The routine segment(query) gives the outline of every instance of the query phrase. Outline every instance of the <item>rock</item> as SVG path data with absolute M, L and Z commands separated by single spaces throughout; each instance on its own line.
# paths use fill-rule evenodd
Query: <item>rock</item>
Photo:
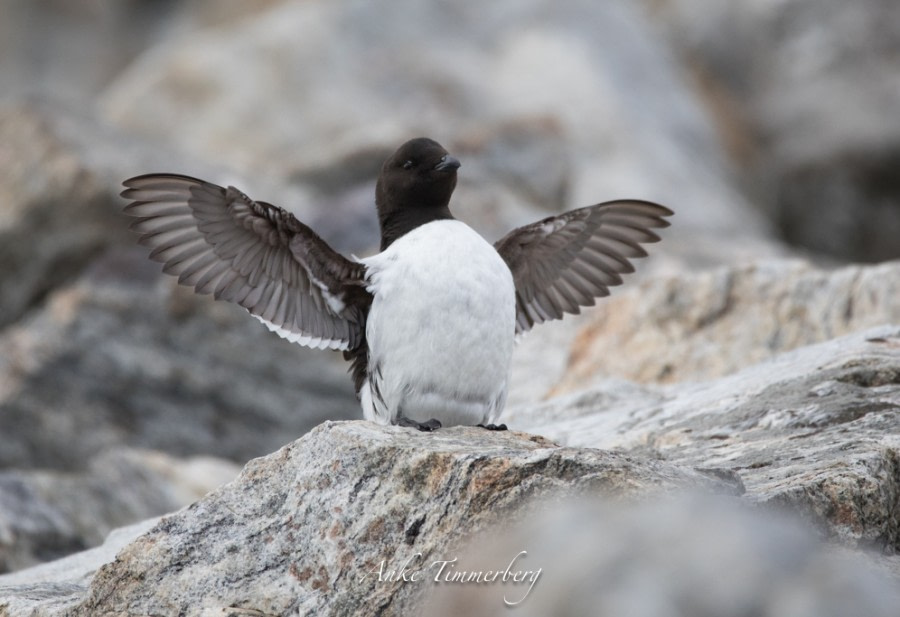
M 801 513 L 826 535 L 852 546 L 877 547 L 888 552 L 900 550 L 900 520 L 896 516 L 900 484 L 900 325 L 879 327 L 784 353 L 728 376 L 706 382 L 675 384 L 662 388 L 615 382 L 550 400 L 542 405 L 513 409 L 504 417 L 509 426 L 538 433 L 573 447 L 592 447 L 617 450 L 636 456 L 712 471 L 740 482 L 746 489 L 745 499 L 755 503 L 779 505 Z
M 706 87 L 710 109 L 727 111 L 719 115 L 727 134 L 742 134 L 742 157 L 749 185 L 754 186 L 760 204 L 766 206 L 785 238 L 795 244 L 842 259 L 876 261 L 900 257 L 900 201 L 896 173 L 900 128 L 894 120 L 900 100 L 900 69 L 895 61 L 900 48 L 900 23 L 893 0 L 867 0 L 850 4 L 836 0 L 789 0 L 768 4 L 749 1 L 725 3 L 705 0 L 677 0 L 653 5 L 661 25 L 684 54 L 692 59 L 695 70 Z
M 502 571 L 515 556 L 513 572 L 541 569 L 533 588 L 529 577 L 517 584 L 509 578 L 506 584 L 445 583 L 437 586 L 421 613 L 435 617 L 507 615 L 577 617 L 585 615 L 641 615 L 646 617 L 747 616 L 805 617 L 870 615 L 888 617 L 896 614 L 900 599 L 896 580 L 879 571 L 870 560 L 841 553 L 815 539 L 801 522 L 788 516 L 756 511 L 725 501 L 695 497 L 670 500 L 648 499 L 635 504 L 615 505 L 590 501 L 557 504 L 517 524 L 495 529 L 479 538 L 461 555 L 455 571 Z
M 303 190 L 271 186 L 264 177 L 245 183 L 219 168 L 195 163 L 164 148 L 150 148 L 122 136 L 69 105 L 37 98 L 0 107 L 0 327 L 4 352 L 0 358 L 0 468 L 7 485 L 35 498 L 5 500 L 0 508 L 5 518 L 17 509 L 0 540 L 2 570 L 65 554 L 97 543 L 110 528 L 172 509 L 197 497 L 195 488 L 135 482 L 135 493 L 117 493 L 109 473 L 87 463 L 123 446 L 157 449 L 182 458 L 208 454 L 240 461 L 274 450 L 325 418 L 353 417 L 359 413 L 344 363 L 325 354 L 289 345 L 269 333 L 242 311 L 175 288 L 136 245 L 118 195 L 122 179 L 140 172 L 173 168 L 227 183 L 246 184 L 274 200 L 303 207 Z M 73 496 L 59 472 L 73 473 L 73 484 L 85 489 Z M 35 477 L 61 489 L 34 490 Z M 149 475 L 180 473 L 158 469 Z
M 616 378 L 648 383 L 705 380 L 731 373 L 785 351 L 877 325 L 900 322 L 900 264 L 890 263 L 869 267 L 854 266 L 827 271 L 797 260 L 771 260 L 698 271 L 672 269 L 670 264 L 651 256 L 634 278 L 582 314 L 540 326 L 521 338 L 515 352 L 508 406 L 529 405 L 542 398 L 582 389 L 596 382 Z
M 136 247 L 107 253 L 75 284 L 52 295 L 45 308 L 0 335 L 0 434 L 4 434 L 4 446 L 0 451 L 0 467 L 78 469 L 98 451 L 123 445 L 161 450 L 177 456 L 208 455 L 239 461 L 272 451 L 325 419 L 360 416 L 345 362 L 335 353 L 305 349 L 272 335 L 241 308 L 197 296 L 159 277 L 157 264 L 147 261 L 144 250 Z
M 80 158 L 63 142 L 47 116 L 34 109 L 14 106 L 0 109 L 0 260 L 4 265 L 4 276 L 0 278 L 0 326 L 8 324 L 22 315 L 55 287 L 81 271 L 91 259 L 113 240 L 121 241 L 127 236 L 123 226 L 113 215 L 116 209 L 115 186 L 107 186 L 104 179 L 91 172 Z
M 323 191 L 322 205 L 365 182 L 372 182 L 385 155 L 411 136 L 428 134 L 463 156 L 456 213 L 492 237 L 525 220 L 531 209 L 552 210 L 582 206 L 614 198 L 639 197 L 668 204 L 677 212 L 678 240 L 669 247 L 691 263 L 716 263 L 778 253 L 762 216 L 752 209 L 733 182 L 719 140 L 688 79 L 645 16 L 631 3 L 502 1 L 486 13 L 481 3 L 469 0 L 449 6 L 396 0 L 374 6 L 350 2 L 286 2 L 242 21 L 206 29 L 150 49 L 107 90 L 101 106 L 105 117 L 122 129 L 249 172 L 269 172 L 310 182 Z
M 89 101 L 147 44 L 152 41 L 166 11 L 143 10 L 139 2 L 129 1 L 109 3 L 98 3 L 87 0 L 72 0 L 63 7 L 20 0 L 11 0 L 3 6 L 3 18 L 0 22 L 0 91 L 4 97 L 52 92 L 54 96 L 80 102 Z M 141 20 L 142 28 L 128 27 L 136 20 Z
M 195 501 L 214 488 L 231 479 L 238 471 L 232 463 L 207 457 L 177 460 L 158 452 L 121 449 L 103 452 L 92 459 L 86 470 L 79 472 L 53 471 L 0 471 L 0 573 L 23 568 L 98 544 L 113 529 L 134 521 L 169 512 Z
M 822 270 L 800 261 L 769 261 L 749 265 L 659 277 L 626 287 L 598 304 L 571 344 L 568 361 L 561 380 L 551 392 L 559 393 L 585 387 L 594 378 L 617 377 L 639 382 L 674 382 L 713 379 L 770 358 L 783 351 L 820 342 L 882 324 L 900 323 L 900 262 Z
M 112 531 L 101 546 L 74 554 L 64 558 L 10 574 L 0 575 L 0 617 L 9 617 L 65 614 L 66 610 L 73 608 L 83 597 L 90 582 L 98 568 L 113 561 L 120 550 L 156 525 L 159 519 L 152 518 Z
M 622 564 L 627 553 L 636 576 L 655 579 L 674 569 L 685 577 L 671 583 L 695 602 L 704 597 L 781 606 L 779 594 L 759 594 L 777 581 L 809 600 L 772 614 L 788 614 L 798 606 L 833 604 L 829 590 L 867 590 L 873 614 L 891 605 L 890 587 L 861 572 L 860 561 L 841 562 L 846 550 L 819 547 L 794 530 L 760 520 L 762 510 L 787 510 L 802 518 L 802 526 L 844 546 L 877 551 L 869 560 L 894 577 L 900 576 L 900 527 L 896 514 L 900 469 L 900 326 L 886 326 L 789 351 L 716 381 L 652 386 L 617 381 L 509 413 L 509 425 L 545 434 L 570 446 L 561 448 L 541 437 L 460 427 L 427 434 L 362 422 L 326 423 L 272 455 L 251 462 L 236 480 L 170 517 L 133 542 L 91 579 L 65 586 L 76 574 L 61 572 L 36 584 L 22 571 L 5 592 L 7 606 L 29 606 L 35 615 L 55 615 L 65 607 L 66 615 L 245 612 L 268 614 L 408 613 L 417 610 L 432 584 L 418 586 L 398 575 L 407 559 L 426 564 L 455 559 L 468 539 L 495 557 L 527 537 L 534 557 L 547 558 L 547 586 L 537 586 L 532 603 L 538 612 L 561 593 L 558 585 L 593 581 L 585 593 L 594 594 L 603 579 L 577 577 L 579 560 L 570 561 L 571 529 L 578 529 L 580 553 L 603 572 L 602 563 Z M 559 512 L 560 495 L 575 492 L 629 498 L 693 488 L 726 491 L 755 506 L 752 515 L 700 505 L 687 511 L 658 503 L 619 513 L 589 511 L 588 517 L 596 527 L 579 525 Z M 543 535 L 527 525 L 497 551 L 479 532 L 503 536 L 494 526 L 522 520 L 529 513 L 538 516 Z M 508 587 L 486 589 L 493 603 Z M 543 512 L 536 498 L 550 499 L 554 506 Z M 401 578 L 377 581 L 390 568 Z M 542 567 L 535 558 L 522 564 L 524 568 Z M 621 603 L 639 600 L 622 590 Z M 709 594 L 711 579 L 722 593 Z M 836 607 L 834 615 L 855 614 Z M 733 573 L 726 564 L 740 563 Z M 709 575 L 721 570 L 728 578 Z
M 128 138 L 97 121 L 91 113 L 41 96 L 0 104 L 0 262 L 5 267 L 0 282 L 0 327 L 12 323 L 40 304 L 56 288 L 73 280 L 109 247 L 134 246 L 135 236 L 127 231 L 129 219 L 121 213 L 125 202 L 118 197 L 123 179 L 149 171 L 174 170 L 206 178 L 214 182 L 239 184 L 248 191 L 280 203 L 299 214 L 308 204 L 305 190 L 266 180 L 265 173 L 251 179 L 243 178 L 214 164 L 197 162 L 162 146 L 151 147 Z
M 616 499 L 689 487 L 710 489 L 724 486 L 707 476 L 652 461 L 638 461 L 615 453 L 561 448 L 539 437 L 513 433 L 495 433 L 476 428 L 454 428 L 428 434 L 360 421 L 324 424 L 279 451 L 250 463 L 236 480 L 189 507 L 166 518 L 119 553 L 115 560 L 97 571 L 86 596 L 71 615 L 203 614 L 230 609 L 267 614 L 410 614 L 429 587 L 387 579 L 387 569 L 397 569 L 420 552 L 424 559 L 451 558 L 462 542 L 486 527 L 521 516 L 537 498 L 588 492 Z M 14 599 L 21 595 L 15 586 L 7 592 Z M 36 594 L 35 587 L 20 593 Z
M 281 0 L 188 0 L 183 2 L 161 1 L 149 6 L 138 0 L 120 0 L 116 2 L 97 2 L 90 0 L 70 0 L 63 5 L 30 2 L 26 0 L 8 0 L 3 6 L 3 18 L 0 22 L 0 96 L 13 98 L 25 95 L 46 94 L 82 105 L 90 104 L 98 93 L 145 47 L 204 26 L 227 23 Z

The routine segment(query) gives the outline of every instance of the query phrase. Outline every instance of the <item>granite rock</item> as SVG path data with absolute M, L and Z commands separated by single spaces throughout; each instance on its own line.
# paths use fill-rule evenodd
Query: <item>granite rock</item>
M 217 614 L 231 610 L 270 615 L 295 614 L 410 614 L 430 586 L 389 579 L 387 570 L 400 570 L 406 561 L 449 559 L 467 538 L 491 525 L 518 518 L 539 504 L 538 498 L 555 499 L 574 494 L 602 495 L 613 500 L 686 489 L 730 491 L 725 483 L 691 470 L 596 450 L 562 448 L 540 437 L 511 432 L 491 432 L 476 428 L 453 428 L 429 434 L 359 421 L 323 424 L 295 442 L 270 455 L 250 462 L 236 479 L 196 503 L 168 517 L 120 551 L 114 561 L 100 568 L 73 615 Z M 9 596 L 19 602 L 21 594 L 39 594 L 41 589 L 10 587 Z
M 900 325 L 877 328 L 785 352 L 733 374 L 711 381 L 644 387 L 616 380 L 535 405 L 510 410 L 505 419 L 511 427 L 541 434 L 567 445 L 610 449 L 645 458 L 711 471 L 742 485 L 750 502 L 783 506 L 800 513 L 824 535 L 851 546 L 874 547 L 892 554 L 900 549 L 900 519 L 896 516 L 900 497 Z
M 603 563 L 620 564 L 627 546 L 643 546 L 628 570 L 640 580 L 674 570 L 685 575 L 661 592 L 679 594 L 691 608 L 704 597 L 724 611 L 718 602 L 783 608 L 772 615 L 807 615 L 803 607 L 831 606 L 832 615 L 848 615 L 847 604 L 829 599 L 834 585 L 868 604 L 874 616 L 892 605 L 896 585 L 862 571 L 873 564 L 895 581 L 900 577 L 900 530 L 896 516 L 900 495 L 900 328 L 885 326 L 789 351 L 714 381 L 650 386 L 617 380 L 533 406 L 511 409 L 506 422 L 567 444 L 562 448 L 543 437 L 515 432 L 493 433 L 474 428 L 457 428 L 426 434 L 363 422 L 326 423 L 272 455 L 252 461 L 236 480 L 159 523 L 91 576 L 61 572 L 32 583 L 27 570 L 4 580 L 7 610 L 36 615 L 136 615 L 175 612 L 191 614 L 406 614 L 417 609 L 434 587 L 402 579 L 403 564 L 426 566 L 460 556 L 459 568 L 468 563 L 492 566 L 526 536 L 535 550 L 521 567 L 557 567 L 556 583 L 536 587 L 533 611 L 571 591 L 576 604 L 598 591 L 572 572 L 580 561 L 564 561 L 576 527 L 582 555 L 603 572 Z M 694 505 L 687 511 L 653 502 L 618 514 L 589 514 L 591 525 L 580 526 L 567 519 L 563 496 L 577 493 L 630 502 L 689 489 L 727 493 L 751 506 L 752 512 L 730 513 L 714 505 Z M 713 595 L 699 593 L 697 585 L 731 562 L 744 568 L 716 581 Z M 530 516 L 539 517 L 498 545 L 477 538 L 505 537 L 504 528 Z M 786 529 L 761 517 L 769 511 L 785 511 L 800 519 Z M 647 600 L 648 595 L 619 589 L 607 598 L 627 604 Z M 796 604 L 775 592 L 786 579 L 803 601 Z M 462 546 L 472 539 L 485 553 L 469 562 Z M 495 604 L 499 592 L 526 592 L 524 586 L 488 589 Z M 831 543 L 824 549 L 810 537 L 812 533 Z M 556 584 L 567 575 L 578 590 Z M 682 548 L 673 554 L 670 538 L 680 538 Z M 453 602 L 469 602 L 462 593 Z
M 158 517 L 148 519 L 117 529 L 110 533 L 101 545 L 69 556 L 13 573 L 0 576 L 0 617 L 38 617 L 42 615 L 63 615 L 82 600 L 89 584 L 97 570 L 105 564 L 113 562 L 117 553 L 123 548 L 148 531 L 158 523 Z

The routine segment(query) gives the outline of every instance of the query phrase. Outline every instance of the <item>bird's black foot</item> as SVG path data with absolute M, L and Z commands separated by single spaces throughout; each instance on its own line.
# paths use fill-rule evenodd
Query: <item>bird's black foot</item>
M 421 423 L 401 415 L 397 420 L 397 426 L 415 428 L 420 431 L 427 432 L 431 432 L 441 428 L 442 424 L 436 419 L 431 419 Z
M 476 426 L 492 431 L 504 431 L 508 430 L 506 424 L 479 424 Z

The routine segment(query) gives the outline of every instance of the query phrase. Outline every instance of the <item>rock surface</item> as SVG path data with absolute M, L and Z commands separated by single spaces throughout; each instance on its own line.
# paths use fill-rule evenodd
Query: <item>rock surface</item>
M 85 469 L 79 471 L 15 470 L 0 471 L 0 573 L 21 569 L 99 544 L 110 531 L 125 524 L 173 511 L 196 500 L 236 475 L 238 470 L 233 463 L 209 457 L 193 457 L 189 459 L 176 459 L 160 452 L 122 449 L 103 451 L 91 459 Z
M 672 500 L 651 499 L 625 506 L 594 502 L 563 503 L 478 539 L 460 557 L 460 567 L 497 568 L 499 556 L 514 556 L 527 549 L 516 563 L 518 570 L 541 567 L 541 575 L 532 589 L 526 584 L 444 584 L 436 587 L 422 614 L 437 617 L 461 615 L 540 617 L 550 615 L 561 617 L 640 615 L 647 617 L 744 617 L 751 614 L 769 617 L 808 617 L 869 615 L 886 617 L 895 615 L 900 597 L 900 587 L 858 555 L 850 556 L 816 541 L 807 529 L 795 519 L 752 510 L 724 501 L 697 497 Z
M 552 391 L 558 393 L 586 386 L 593 377 L 617 377 L 639 382 L 662 383 L 703 380 L 725 375 L 772 357 L 781 352 L 824 341 L 878 325 L 900 323 L 900 261 L 873 266 L 853 266 L 832 270 L 819 269 L 805 262 L 778 260 L 661 277 L 628 287 L 598 305 L 580 329 L 569 350 L 570 356 L 561 381 Z M 610 354 L 610 349 L 620 349 L 624 353 Z
M 690 467 L 702 467 L 739 480 L 746 490 L 745 500 L 789 507 L 803 514 L 827 535 L 854 546 L 875 547 L 892 553 L 900 550 L 900 429 L 900 325 L 882 327 L 790 351 L 718 380 L 653 388 L 615 382 L 551 400 L 542 405 L 515 409 L 504 418 L 515 429 L 532 431 L 571 446 L 604 448 Z
M 360 421 L 324 424 L 279 451 L 248 464 L 238 478 L 189 507 L 166 518 L 117 554 L 116 560 L 100 569 L 72 615 L 208 614 L 235 609 L 262 614 L 410 614 L 429 587 L 387 578 L 387 569 L 397 570 L 420 552 L 423 560 L 451 559 L 463 542 L 482 529 L 522 516 L 537 498 L 555 499 L 572 494 L 592 494 L 618 499 L 688 488 L 729 490 L 729 486 L 703 474 L 653 461 L 639 461 L 623 455 L 594 450 L 561 448 L 543 438 L 510 432 L 491 432 L 476 428 L 455 428 L 428 434 Z M 7 592 L 21 607 L 31 596 L 54 593 L 56 582 Z
M 495 2 L 488 12 L 478 0 L 424 5 L 414 0 L 392 0 L 375 6 L 352 2 L 286 2 L 242 22 L 210 29 L 157 48 L 142 57 L 110 87 L 102 102 L 103 116 L 124 130 L 176 145 L 197 157 L 218 159 L 243 170 L 274 171 L 283 175 L 372 181 L 384 156 L 412 135 L 428 134 L 444 144 L 463 161 L 454 212 L 493 239 L 532 217 L 529 208 L 578 207 L 618 197 L 636 196 L 672 205 L 678 213 L 679 239 L 671 245 L 695 262 L 718 263 L 720 259 L 775 253 L 762 215 L 750 208 L 731 178 L 732 170 L 686 73 L 677 65 L 638 6 L 628 2 Z
M 125 226 L 115 218 L 116 209 L 115 187 L 91 171 L 83 156 L 64 143 L 47 114 L 18 105 L 0 109 L 0 260 L 5 275 L 0 279 L 0 327 L 18 319 L 55 287 L 77 274 L 111 241 L 125 241 Z
M 113 562 L 117 553 L 124 547 L 155 526 L 159 518 L 152 518 L 113 531 L 100 546 L 24 570 L 10 574 L 0 575 L 0 617 L 55 615 L 63 614 L 82 599 L 86 589 L 98 569 L 105 564 Z
M 176 455 L 206 454 L 240 461 L 269 452 L 325 419 L 355 417 L 359 410 L 345 364 L 336 354 L 300 348 L 272 335 L 240 308 L 195 297 L 160 279 L 156 268 L 139 249 L 121 250 L 98 260 L 77 284 L 53 294 L 45 308 L 0 336 L 5 353 L 0 358 L 0 432 L 5 436 L 0 455 L 0 466 L 77 469 L 97 451 L 122 445 L 158 449 Z
M 462 431 L 412 436 L 362 424 L 331 424 L 248 468 L 243 477 L 146 533 L 149 524 L 116 534 L 101 548 L 0 578 L 0 615 L 62 614 L 80 604 L 115 615 L 122 605 L 169 615 L 166 596 L 189 613 L 255 614 L 190 599 L 218 595 L 239 606 L 325 606 L 325 588 L 345 589 L 362 567 L 351 558 L 393 543 L 390 558 L 426 545 L 437 555 L 498 517 L 488 495 L 503 495 L 510 510 L 555 487 L 586 484 L 612 470 L 630 495 L 652 486 L 723 485 L 760 510 L 785 505 L 843 551 L 881 550 L 876 560 L 900 580 L 898 529 L 898 265 L 823 269 L 788 260 L 767 215 L 791 241 L 839 257 L 897 257 L 897 86 L 898 14 L 890 0 L 752 2 L 551 0 L 436 3 L 344 0 L 111 3 L 76 0 L 65 3 L 11 2 L 0 20 L 0 456 L 0 562 L 15 568 L 94 544 L 109 528 L 191 502 L 223 477 L 194 467 L 198 456 L 224 457 L 236 464 L 273 451 L 326 419 L 360 417 L 342 360 L 279 341 L 238 309 L 179 291 L 133 243 L 117 195 L 123 177 L 168 170 L 199 176 L 289 208 L 342 251 L 365 255 L 374 246 L 373 180 L 385 155 L 416 133 L 435 136 L 464 161 L 453 211 L 491 239 L 552 212 L 618 197 L 654 198 L 676 210 L 673 226 L 627 286 L 586 314 L 535 329 L 517 348 L 507 423 L 565 442 L 559 449 L 538 438 Z M 829 593 L 867 580 L 877 604 L 883 589 L 814 549 L 773 540 L 772 528 L 712 507 L 694 518 L 736 521 L 723 538 L 707 523 L 709 544 L 755 557 L 740 564 L 778 573 L 812 594 L 793 603 L 845 612 Z M 660 516 L 583 530 L 588 562 L 606 545 L 613 563 L 629 563 L 627 547 L 642 538 L 666 545 L 681 536 L 700 570 L 678 563 L 687 581 L 716 579 L 724 568 L 691 525 L 665 526 L 680 511 L 658 507 Z M 342 595 L 345 614 L 355 602 L 385 603 L 385 614 L 419 607 L 424 587 L 370 584 Z M 723 580 L 716 615 L 745 590 L 757 600 L 768 579 L 744 571 L 736 589 Z M 339 466 L 391 458 L 378 477 Z M 825 589 L 807 587 L 808 564 L 821 562 Z M 637 581 L 665 571 L 635 558 Z M 223 524 L 201 541 L 184 534 L 207 532 L 207 514 Z M 627 604 L 629 597 L 597 585 L 588 590 Z M 546 541 L 569 547 L 551 526 Z M 302 554 L 280 552 L 303 541 Z M 336 555 L 321 571 L 315 559 Z
M 94 577 L 63 568 L 42 583 L 31 584 L 27 570 L 7 582 L 7 610 L 15 614 L 55 615 L 66 609 L 78 614 L 143 614 L 180 609 L 208 615 L 226 607 L 269 614 L 341 614 L 351 609 L 402 615 L 420 602 L 428 589 L 399 580 L 375 582 L 382 563 L 397 568 L 421 550 L 426 561 L 459 549 L 466 537 L 529 507 L 530 499 L 572 489 L 633 496 L 653 490 L 705 486 L 738 493 L 749 503 L 802 514 L 805 526 L 847 546 L 878 551 L 872 560 L 900 578 L 900 559 L 889 556 L 900 548 L 897 516 L 900 486 L 900 328 L 891 325 L 786 352 L 737 373 L 706 383 L 645 386 L 619 381 L 509 413 L 509 424 L 553 437 L 574 448 L 559 448 L 542 438 L 457 428 L 428 435 L 361 422 L 327 423 L 277 453 L 252 462 L 236 480 L 139 537 Z M 855 577 L 856 567 L 833 559 L 803 539 L 788 545 L 762 522 L 739 541 L 768 547 L 747 567 L 770 568 L 770 561 L 806 564 L 793 570 L 801 589 L 820 576 L 857 590 L 871 587 L 872 615 L 883 608 L 892 586 Z M 668 566 L 653 552 L 640 577 Z M 744 526 L 745 513 L 731 523 L 716 510 L 706 511 L 718 524 Z M 829 598 L 827 585 L 814 596 L 814 607 Z M 721 548 L 721 539 L 712 532 L 703 542 Z M 682 538 L 684 527 L 661 529 Z M 688 543 L 695 556 L 706 544 Z M 368 587 L 353 583 L 369 573 Z M 737 587 L 752 596 L 753 583 Z M 821 561 L 825 574 L 810 568 Z M 834 615 L 852 615 L 837 607 Z
M 895 59 L 900 50 L 900 20 L 894 0 L 866 0 L 850 3 L 833 0 L 785 0 L 775 3 L 676 0 L 652 3 L 657 20 L 689 62 L 724 135 L 728 136 L 758 203 L 769 210 L 783 236 L 792 243 L 844 259 L 874 261 L 900 258 L 900 196 L 896 171 L 900 146 L 900 125 L 894 120 L 900 100 L 900 68 Z

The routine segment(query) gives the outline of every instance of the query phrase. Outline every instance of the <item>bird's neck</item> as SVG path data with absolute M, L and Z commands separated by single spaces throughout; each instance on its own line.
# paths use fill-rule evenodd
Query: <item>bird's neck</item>
M 420 206 L 396 209 L 384 213 L 379 207 L 379 220 L 382 238 L 380 250 L 385 250 L 396 240 L 419 226 L 438 220 L 446 220 L 454 218 L 447 205 L 426 207 Z

